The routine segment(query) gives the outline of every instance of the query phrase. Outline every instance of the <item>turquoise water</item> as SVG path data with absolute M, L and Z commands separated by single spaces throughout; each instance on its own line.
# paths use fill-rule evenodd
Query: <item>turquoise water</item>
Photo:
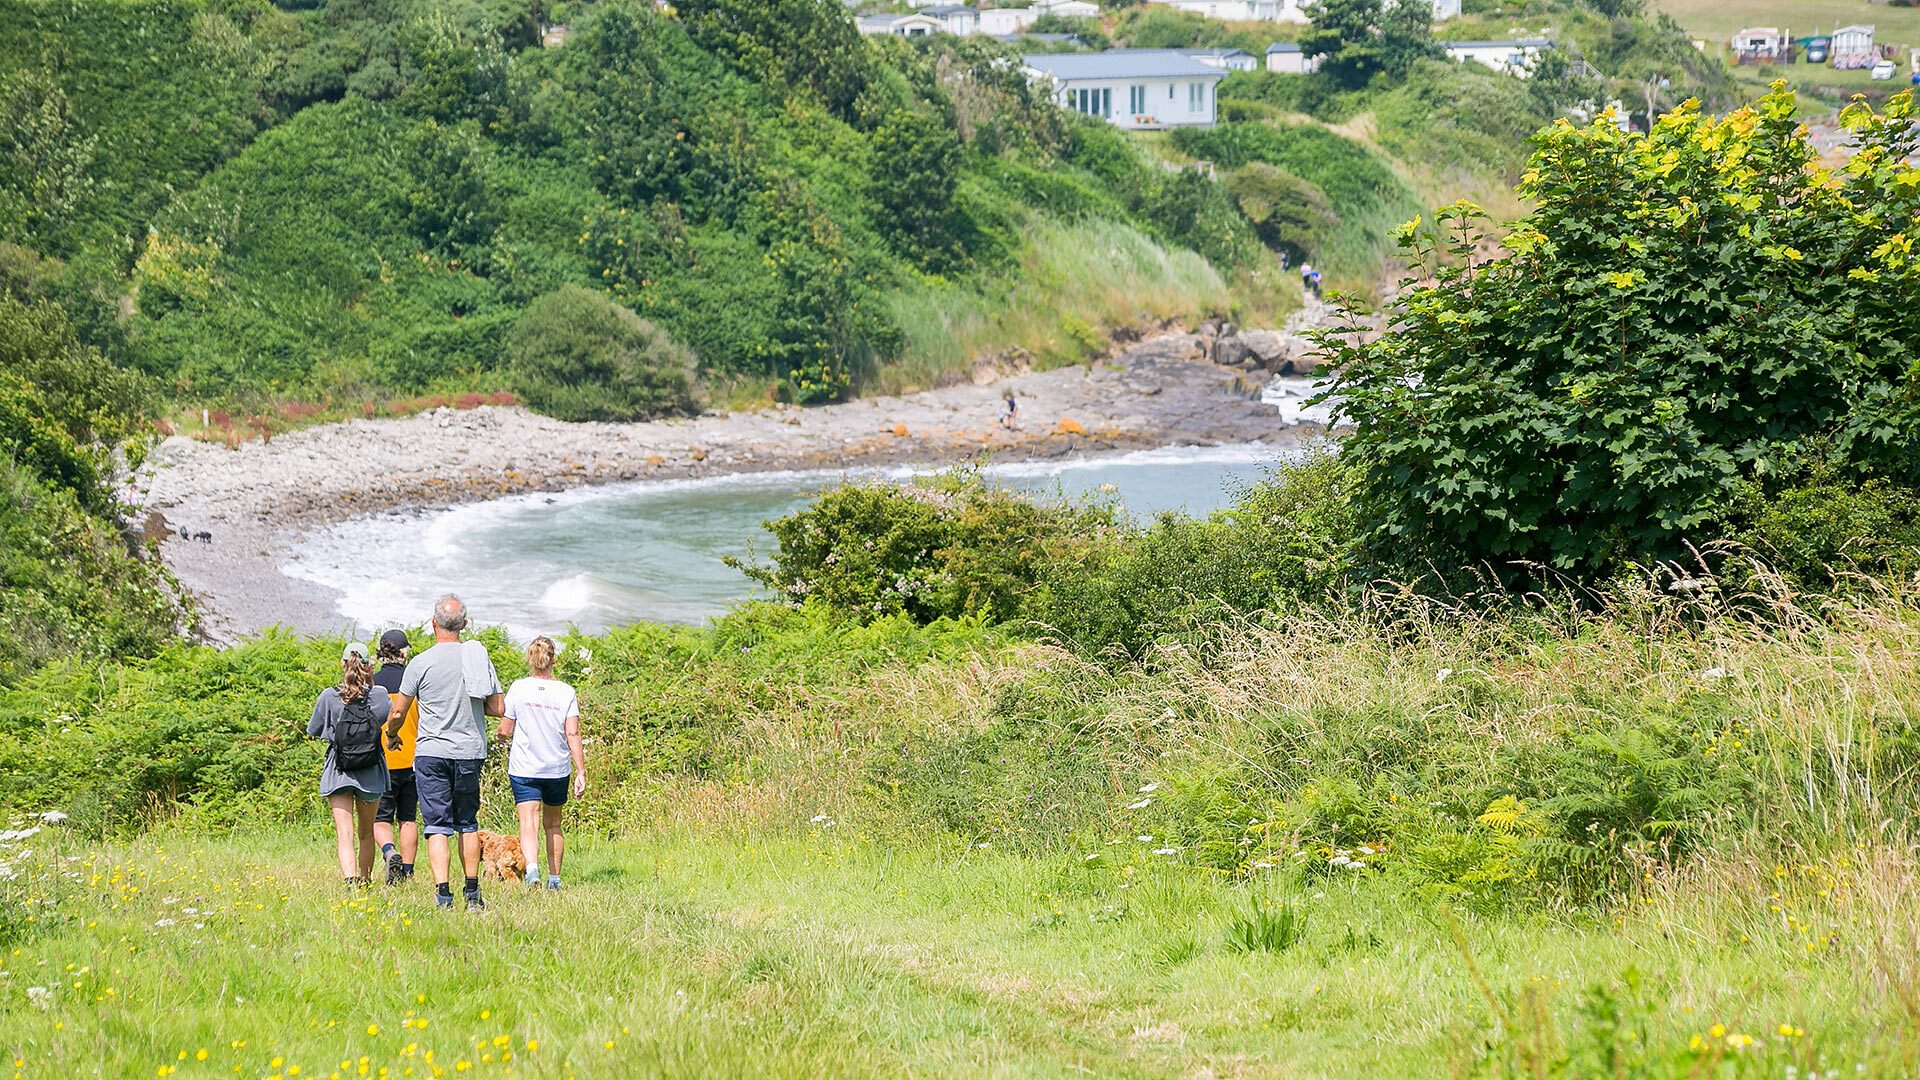
M 390 515 L 345 523 L 303 540 L 284 567 L 290 574 L 336 590 L 342 615 L 365 631 L 423 622 L 434 599 L 448 591 L 462 595 L 481 624 L 503 623 L 519 638 L 564 630 L 570 623 L 590 632 L 642 619 L 697 624 L 756 592 L 755 584 L 722 562 L 725 555 L 767 554 L 772 542 L 759 523 L 799 509 L 822 490 L 849 479 L 911 479 L 913 469 L 843 473 L 783 472 L 693 480 L 617 484 L 550 495 L 519 496 L 408 517 Z M 1045 498 L 1112 498 L 1136 518 L 1173 510 L 1198 515 L 1221 507 L 1297 448 L 1250 445 L 1204 448 L 1169 448 L 1110 457 L 993 466 L 985 470 L 991 481 Z M 414 537 L 414 544 L 394 544 L 396 532 Z

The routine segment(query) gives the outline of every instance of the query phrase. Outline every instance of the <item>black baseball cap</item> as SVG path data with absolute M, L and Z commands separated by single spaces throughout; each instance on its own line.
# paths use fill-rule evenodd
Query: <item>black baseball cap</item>
M 408 635 L 402 629 L 391 629 L 382 633 L 379 639 L 379 648 L 383 651 L 393 652 L 407 649 L 410 645 Z

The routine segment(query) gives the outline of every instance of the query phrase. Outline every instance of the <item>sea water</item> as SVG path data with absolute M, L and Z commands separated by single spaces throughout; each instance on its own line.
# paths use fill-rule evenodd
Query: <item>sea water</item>
M 803 507 L 821 492 L 843 482 L 881 478 L 903 483 L 932 470 L 899 467 L 872 470 L 775 472 L 665 481 L 637 481 L 504 498 L 427 513 L 378 515 L 346 522 L 309 535 L 296 545 L 282 568 L 290 575 L 337 591 L 339 612 L 362 631 L 424 622 L 436 597 L 449 592 L 463 596 L 479 624 L 504 624 L 516 639 L 563 631 L 570 625 L 592 632 L 642 619 L 678 623 L 700 623 L 760 591 L 754 583 L 722 560 L 728 556 L 765 559 L 775 545 L 760 524 Z M 1204 448 L 1175 447 L 1124 454 L 989 465 L 982 470 L 988 481 L 1047 499 L 1112 500 L 1128 515 L 1143 520 L 1168 511 L 1200 516 L 1223 506 L 1300 448 L 1256 443 Z

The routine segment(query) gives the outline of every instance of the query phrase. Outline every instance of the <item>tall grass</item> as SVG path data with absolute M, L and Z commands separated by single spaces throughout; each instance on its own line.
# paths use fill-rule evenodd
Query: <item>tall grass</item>
M 1920 944 L 1914 826 L 1920 765 L 1920 610 L 1898 586 L 1815 599 L 1782 590 L 1728 598 L 1699 573 L 1664 572 L 1571 607 L 1543 592 L 1522 610 L 1377 592 L 1361 601 L 1240 621 L 1167 640 L 1136 663 L 1086 657 L 971 623 L 844 625 L 818 612 L 747 608 L 705 631 L 642 626 L 574 641 L 564 662 L 588 706 L 590 797 L 572 809 L 571 889 L 558 903 L 501 891 L 485 920 L 434 921 L 423 892 L 340 897 L 311 784 L 318 758 L 289 729 L 338 648 L 277 637 L 220 654 L 195 649 L 134 668 L 48 674 L 0 697 L 6 790 L 17 811 L 54 808 L 65 782 L 85 779 L 69 825 L 0 850 L 0 934 L 10 942 L 0 989 L 0 1044 L 39 1074 L 151 1072 L 197 1052 L 268 1075 L 272 1055 L 314 1070 L 365 1055 L 398 1071 L 426 1049 L 496 1070 L 504 1034 L 523 1074 L 976 1075 L 985 1072 L 1180 1075 L 1250 1060 L 1309 1075 L 1783 1076 L 1785 1068 L 1889 1075 L 1914 1063 Z M 170 786 L 150 839 L 101 844 L 96 806 L 149 782 Z M 508 825 L 505 786 L 489 776 L 485 824 Z M 1253 906 L 1284 894 L 1293 914 Z
M 1276 286 L 1278 275 L 1240 275 L 1230 280 L 1192 251 L 1166 249 L 1130 225 L 1097 219 L 1071 223 L 1037 220 L 1019 257 L 1019 269 L 1007 272 L 1000 286 L 961 287 L 936 281 L 893 294 L 890 310 L 904 332 L 905 346 L 901 359 L 875 373 L 863 390 L 890 392 L 935 386 L 969 377 L 975 363 L 1007 362 L 1016 349 L 1026 354 L 1023 361 L 1041 369 L 1082 362 L 1103 351 L 1114 332 L 1165 322 L 1191 324 L 1213 314 L 1277 320 L 1287 305 Z

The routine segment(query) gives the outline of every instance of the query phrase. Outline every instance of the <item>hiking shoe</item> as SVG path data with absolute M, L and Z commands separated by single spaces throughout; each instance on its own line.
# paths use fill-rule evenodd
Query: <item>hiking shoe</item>
M 480 895 L 477 893 L 465 895 L 465 909 L 469 912 L 477 912 L 484 911 L 486 906 Z
M 541 882 L 541 876 L 537 870 L 529 870 L 524 878 L 523 884 L 528 888 L 537 887 Z
M 453 898 L 451 894 L 438 893 L 435 898 L 436 908 L 450 910 L 454 907 Z
M 556 876 L 549 876 L 546 880 L 546 888 L 550 891 L 560 891 L 562 887 L 562 882 L 560 877 Z
M 390 887 L 399 885 L 406 879 L 407 875 L 404 869 L 401 855 L 396 849 L 386 853 L 386 884 Z

